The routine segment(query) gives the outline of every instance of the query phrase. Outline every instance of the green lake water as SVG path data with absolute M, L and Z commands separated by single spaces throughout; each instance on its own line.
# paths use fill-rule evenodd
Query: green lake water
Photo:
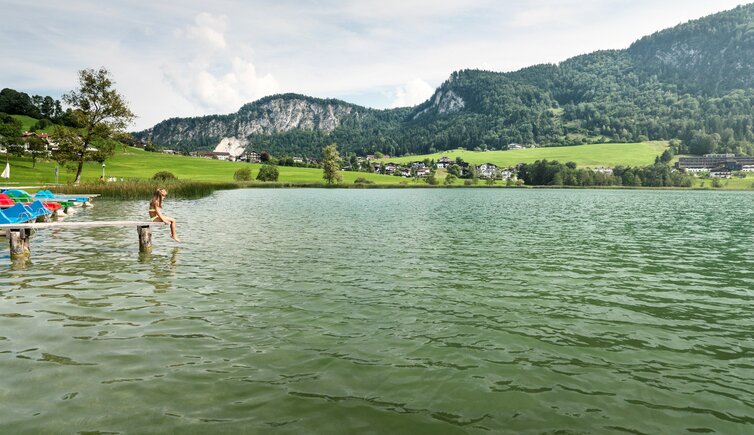
M 154 255 L 140 258 L 135 228 L 102 228 L 39 232 L 32 240 L 32 262 L 12 265 L 7 250 L 0 251 L 0 433 L 430 433 L 648 433 L 754 434 L 754 194 L 732 192 L 481 189 L 382 190 L 258 189 L 225 191 L 195 202 L 167 199 L 165 211 L 179 220 L 180 245 L 169 240 L 167 227 L 156 229 Z M 138 219 L 146 215 L 147 202 L 100 201 L 69 220 Z

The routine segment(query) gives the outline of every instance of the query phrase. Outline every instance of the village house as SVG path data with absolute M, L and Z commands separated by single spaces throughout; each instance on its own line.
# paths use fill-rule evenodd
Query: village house
M 611 168 L 606 168 L 601 167 L 597 168 L 594 168 L 593 171 L 599 173 L 601 173 L 607 175 L 613 175 L 613 169 Z
M 508 169 L 504 169 L 499 172 L 500 179 L 505 180 L 513 179 L 514 177 L 514 173 L 512 170 Z
M 485 163 L 478 166 L 479 175 L 485 178 L 496 178 L 497 166 L 493 164 L 489 163 Z
M 390 162 L 388 163 L 387 163 L 383 166 L 385 174 L 390 175 L 394 174 L 398 169 L 398 165 L 394 163 Z
M 241 161 L 251 163 L 257 163 L 261 162 L 260 155 L 254 151 L 249 151 L 240 155 L 237 159 L 237 161 Z
M 517 143 L 510 143 L 508 146 L 508 150 L 517 150 L 524 149 L 525 147 Z
M 451 165 L 454 162 L 446 156 L 442 156 L 436 163 L 436 167 L 440 169 L 446 168 Z
M 176 153 L 176 151 L 171 149 L 166 149 L 162 150 L 163 155 L 164 154 L 175 155 Z
M 213 154 L 213 155 L 217 160 L 228 161 L 233 161 L 236 160 L 232 158 L 231 154 L 227 152 L 215 151 L 211 153 Z

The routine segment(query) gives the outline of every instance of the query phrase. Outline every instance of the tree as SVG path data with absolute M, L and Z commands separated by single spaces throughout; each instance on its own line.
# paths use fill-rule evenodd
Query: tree
M 111 155 L 115 148 L 114 143 L 125 132 L 125 128 L 132 122 L 135 116 L 131 111 L 123 97 L 113 88 L 114 84 L 107 69 L 101 67 L 99 70 L 87 69 L 79 71 L 79 88 L 63 96 L 63 101 L 73 108 L 71 113 L 75 123 L 81 126 L 78 134 L 80 141 L 74 141 L 64 137 L 68 143 L 65 150 L 59 150 L 57 160 L 69 161 L 77 163 L 77 170 L 74 183 L 80 183 L 84 161 L 102 161 Z M 91 152 L 96 146 L 97 152 Z M 60 139 L 56 136 L 56 142 Z
M 45 155 L 47 151 L 47 143 L 44 139 L 34 134 L 33 134 L 25 139 L 27 147 L 32 159 L 32 168 L 35 168 L 37 157 Z
M 340 156 L 335 143 L 332 143 L 324 148 L 323 151 L 324 156 L 322 164 L 323 168 L 323 177 L 327 182 L 328 186 L 334 183 L 339 183 L 342 181 L 342 177 L 339 172 L 340 168 Z
M 276 165 L 268 164 L 263 164 L 260 169 L 256 178 L 257 180 L 264 181 L 277 181 L 279 176 L 279 171 Z
M 0 145 L 9 148 L 21 142 L 22 130 L 22 124 L 11 116 L 0 112 Z
M 237 170 L 234 174 L 234 180 L 239 181 L 251 181 L 252 179 L 252 172 L 250 168 L 246 167 L 247 168 L 242 168 Z

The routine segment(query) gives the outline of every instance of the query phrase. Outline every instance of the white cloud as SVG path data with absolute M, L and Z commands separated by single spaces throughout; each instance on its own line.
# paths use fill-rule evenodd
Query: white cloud
M 413 106 L 422 103 L 432 96 L 435 90 L 436 89 L 426 82 L 418 78 L 416 78 L 399 87 L 395 91 L 395 98 L 392 103 L 392 107 L 400 107 Z
M 178 35 L 185 34 L 188 40 L 195 41 L 206 48 L 225 49 L 227 45 L 224 34 L 226 27 L 226 18 L 223 16 L 217 16 L 204 12 L 202 12 L 195 17 L 196 26 L 189 27 L 184 31 L 179 31 Z
M 225 17 L 212 15 L 207 13 L 201 13 L 196 16 L 196 25 L 176 32 L 178 45 L 188 54 L 188 59 L 163 65 L 162 69 L 166 80 L 172 87 L 176 91 L 189 101 L 205 110 L 228 112 L 236 111 L 241 105 L 278 91 L 279 87 L 277 80 L 271 74 L 259 75 L 255 63 L 234 53 L 249 51 L 242 47 L 231 47 L 226 42 L 225 33 Z

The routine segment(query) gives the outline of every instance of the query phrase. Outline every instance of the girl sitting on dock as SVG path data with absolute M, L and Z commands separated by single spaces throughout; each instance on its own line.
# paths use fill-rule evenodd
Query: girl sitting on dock
M 181 240 L 177 237 L 176 230 L 176 219 L 167 216 L 162 213 L 162 202 L 168 192 L 164 189 L 156 189 L 150 202 L 149 216 L 153 222 L 164 222 L 170 224 L 171 238 L 177 242 Z

